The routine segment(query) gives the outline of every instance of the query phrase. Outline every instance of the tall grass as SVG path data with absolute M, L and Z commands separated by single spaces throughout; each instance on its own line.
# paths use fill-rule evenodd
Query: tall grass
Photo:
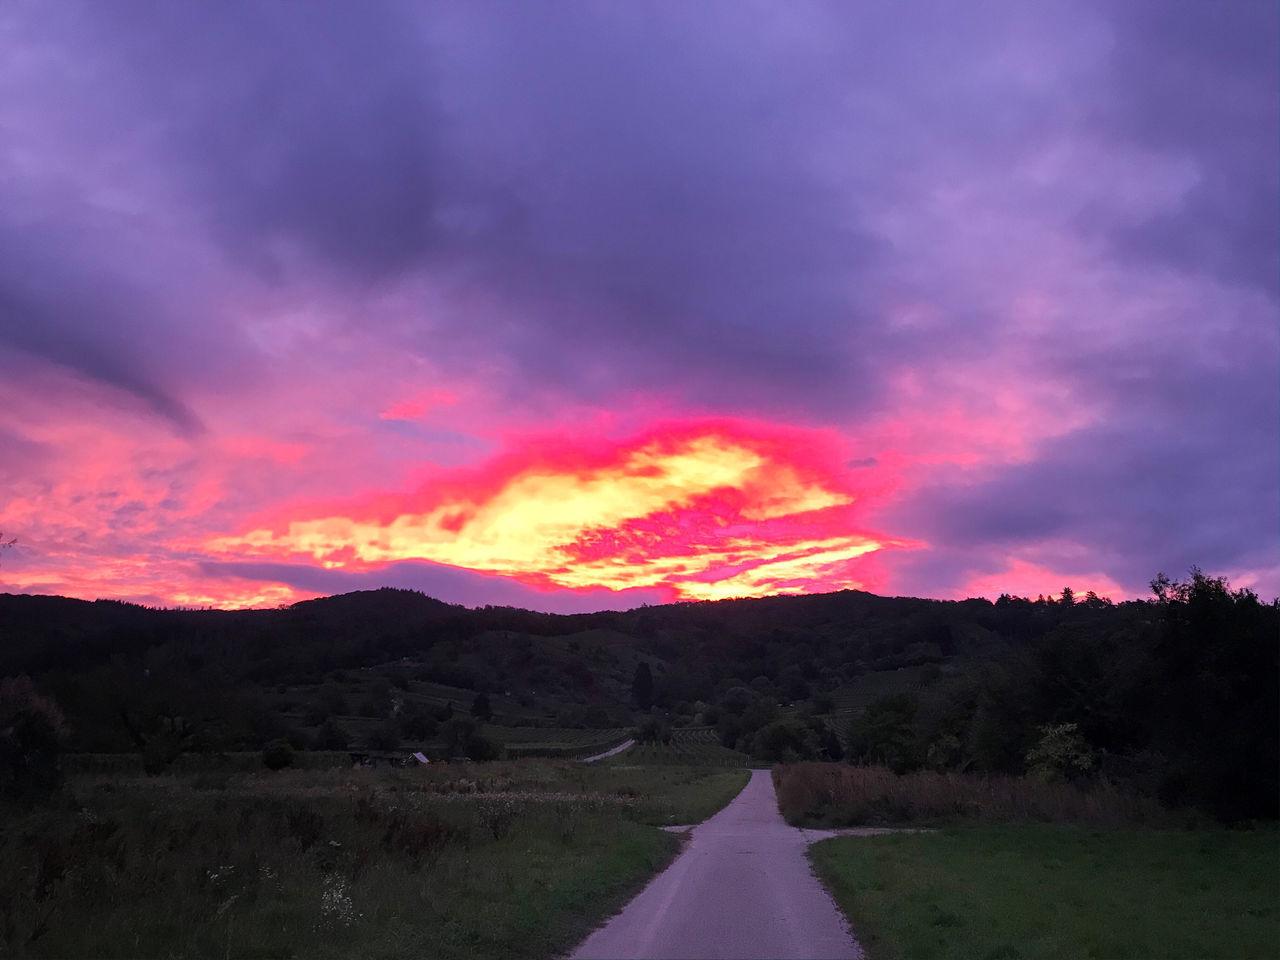
M 792 825 L 848 827 L 857 825 L 1067 823 L 1112 826 L 1133 823 L 1155 823 L 1168 818 L 1153 801 L 1119 791 L 1104 783 L 1083 786 L 1024 777 L 992 776 L 924 771 L 899 775 L 884 767 L 818 763 L 803 763 L 773 768 L 773 777 L 782 814 Z
M 673 856 L 676 840 L 646 824 L 681 821 L 723 804 L 742 785 L 723 772 L 672 770 L 627 774 L 558 761 L 530 761 L 381 771 L 344 770 L 172 775 L 151 778 L 96 774 L 73 777 L 57 806 L 30 813 L 0 813 L 0 956 L 117 957 L 548 957 L 566 949 Z

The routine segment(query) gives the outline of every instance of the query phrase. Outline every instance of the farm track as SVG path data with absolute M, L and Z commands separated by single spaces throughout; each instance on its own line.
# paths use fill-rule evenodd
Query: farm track
M 619 914 L 584 941 L 572 955 L 573 960 L 596 958 L 827 958 L 860 958 L 864 957 L 838 908 L 813 874 L 804 855 L 809 838 L 780 818 L 770 772 L 756 769 L 746 787 L 726 808 L 694 829 L 687 849 Z

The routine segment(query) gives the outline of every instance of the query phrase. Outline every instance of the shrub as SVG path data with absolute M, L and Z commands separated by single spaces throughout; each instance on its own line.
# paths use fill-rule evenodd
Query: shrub
M 817 750 L 816 738 L 807 726 L 800 720 L 793 718 L 782 718 L 766 725 L 756 732 L 751 741 L 751 754 L 765 761 L 793 761 L 813 758 Z
M 45 800 L 55 792 L 61 783 L 59 756 L 66 734 L 66 726 L 60 709 L 52 699 L 38 694 L 29 678 L 25 675 L 0 680 L 0 796 L 21 803 L 35 803 Z
M 346 749 L 349 744 L 349 739 L 346 733 L 331 718 L 325 720 L 317 730 L 314 740 L 315 749 L 333 751 Z
M 923 771 L 899 775 L 884 767 L 812 763 L 775 767 L 773 773 L 781 813 L 793 824 L 823 823 L 838 826 L 898 824 L 982 823 L 989 824 L 1051 822 L 1112 826 L 1138 822 L 1160 822 L 1165 816 L 1154 801 L 1123 793 L 1105 783 L 1088 785 L 1046 781 L 1030 777 L 991 776 Z
M 1076 723 L 1039 726 L 1040 741 L 1028 752 L 1026 757 L 1028 772 L 1045 780 L 1064 779 L 1076 779 L 1091 771 L 1095 762 L 1095 753 L 1081 734 Z
M 396 721 L 388 719 L 374 726 L 366 736 L 366 741 L 369 747 L 375 750 L 381 750 L 388 751 L 397 749 L 400 745 L 401 738 L 399 725 Z
M 294 750 L 286 740 L 278 739 L 269 742 L 264 748 L 262 753 L 264 766 L 272 770 L 279 770 L 291 766 L 294 761 Z
M 439 738 L 449 756 L 467 756 L 474 760 L 488 760 L 496 758 L 500 751 L 499 746 L 479 732 L 476 722 L 471 717 L 458 715 L 440 725 Z
M 660 743 L 668 744 L 672 742 L 673 734 L 672 728 L 660 718 L 651 716 L 645 719 L 633 732 L 634 739 L 642 743 Z

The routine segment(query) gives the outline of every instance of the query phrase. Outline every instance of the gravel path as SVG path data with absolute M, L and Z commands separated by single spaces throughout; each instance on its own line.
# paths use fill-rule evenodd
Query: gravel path
M 859 960 L 864 956 L 837 907 L 811 871 L 803 852 L 810 840 L 801 830 L 788 826 L 778 812 L 774 787 L 769 772 L 756 770 L 742 792 L 718 814 L 693 829 L 689 846 L 618 915 L 585 940 L 571 956 L 577 960 L 621 960 L 625 958 L 797 958 Z
M 598 761 L 618 754 L 628 749 L 635 744 L 635 739 L 629 739 L 611 749 L 597 755 L 582 759 L 582 763 L 589 763 Z

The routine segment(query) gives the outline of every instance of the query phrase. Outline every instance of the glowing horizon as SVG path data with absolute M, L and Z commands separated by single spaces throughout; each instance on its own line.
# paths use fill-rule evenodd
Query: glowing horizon
M 1280 593 L 1280 276 L 1280 182 L 1280 8 L 1273 4 L 931 4 L 928 17 L 907 17 L 888 0 L 768 6 L 745 18 L 720 5 L 503 5 L 167 5 L 166 16 L 76 1 L 61 15 L 23 4 L 0 7 L 0 30 L 14 53 L 0 68 L 0 529 L 19 542 L 0 557 L 0 590 L 190 606 L 267 607 L 382 584 L 417 588 L 447 601 L 575 612 L 672 600 L 859 589 L 940 599 L 1092 590 L 1117 599 L 1144 595 L 1151 576 L 1199 567 L 1270 596 Z
M 448 479 L 401 498 L 382 494 L 337 514 L 281 518 L 272 526 L 207 540 L 198 547 L 211 556 L 316 562 L 329 569 L 369 570 L 394 561 L 423 560 L 511 578 L 534 587 L 623 590 L 652 587 L 677 600 L 861 587 L 866 579 L 851 572 L 850 561 L 901 542 L 854 530 L 855 493 L 813 453 L 826 437 L 814 431 L 779 431 L 723 421 L 712 424 L 671 424 L 602 449 L 562 446 L 553 457 L 502 459 L 472 472 L 465 487 Z

